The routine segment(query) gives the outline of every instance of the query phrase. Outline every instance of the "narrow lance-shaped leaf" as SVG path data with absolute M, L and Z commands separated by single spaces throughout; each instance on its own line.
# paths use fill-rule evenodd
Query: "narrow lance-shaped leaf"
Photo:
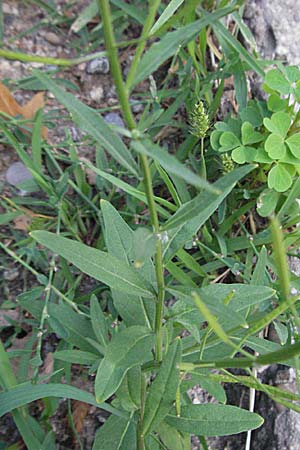
M 146 327 L 138 326 L 132 326 L 121 331 L 115 335 L 107 347 L 104 358 L 101 362 L 97 372 L 95 384 L 96 399 L 100 403 L 112 395 L 117 390 L 128 370 L 132 367 L 142 364 L 152 359 L 151 350 L 154 344 L 155 337 Z
M 263 419 L 258 415 L 237 407 L 217 404 L 203 404 L 199 405 L 193 405 L 182 407 L 180 417 L 172 414 L 167 416 L 165 420 L 170 425 L 180 431 L 192 434 L 206 436 L 221 436 L 235 434 L 245 431 L 257 428 L 263 424 Z
M 53 93 L 60 103 L 64 105 L 72 115 L 73 120 L 77 123 L 79 127 L 85 131 L 97 141 L 113 157 L 123 166 L 136 175 L 138 175 L 138 168 L 134 159 L 122 141 L 110 128 L 101 116 L 100 114 L 83 103 L 74 96 L 60 88 L 55 82 L 44 73 L 36 71 L 35 76 L 42 82 L 46 89 L 47 89 Z
M 192 219 L 197 218 L 198 228 L 201 227 L 210 216 L 217 208 L 233 188 L 237 182 L 255 168 L 257 166 L 251 165 L 247 165 L 234 170 L 226 175 L 212 185 L 218 191 L 222 193 L 218 195 L 215 195 L 209 192 L 202 192 L 192 200 L 182 205 L 172 217 L 163 225 L 162 229 L 167 230 L 179 226 Z
M 139 141 L 133 141 L 131 145 L 133 149 L 139 153 L 144 154 L 149 156 L 156 161 L 169 173 L 177 176 L 183 179 L 188 183 L 200 189 L 204 189 L 210 192 L 215 194 L 220 193 L 217 188 L 216 188 L 205 180 L 194 173 L 181 163 L 175 156 L 168 153 L 168 151 L 161 147 L 150 142 L 151 141 L 146 141 L 143 143 Z
M 168 230 L 169 238 L 164 250 L 164 256 L 165 260 L 169 260 L 179 249 L 197 233 L 199 229 L 215 211 L 226 197 L 232 190 L 237 182 L 257 166 L 252 165 L 247 165 L 234 170 L 214 183 L 214 186 L 223 193 L 216 197 L 215 195 L 205 191 L 200 193 L 196 198 L 182 206 L 162 227 L 163 230 Z
M 138 274 L 136 270 L 109 254 L 83 244 L 46 231 L 35 231 L 30 234 L 36 241 L 45 246 L 55 253 L 63 257 L 77 267 L 83 272 L 96 279 L 101 281 L 111 287 L 121 290 L 150 298 L 154 295 L 150 285 Z
M 30 383 L 24 383 L 6 391 L 0 393 L 0 417 L 14 409 L 25 405 L 39 399 L 49 397 L 58 397 L 74 399 L 80 401 L 93 405 L 114 414 L 122 417 L 126 416 L 125 414 L 120 412 L 115 408 L 107 404 L 102 403 L 102 404 L 97 403 L 94 396 L 88 392 L 82 390 L 70 385 L 52 383 L 54 384 L 38 384 L 34 385 Z
M 236 8 L 231 6 L 232 7 L 221 8 L 214 12 L 199 20 L 174 31 L 167 33 L 161 40 L 161 41 L 152 45 L 142 58 L 137 69 L 137 75 L 133 84 L 134 86 L 150 75 L 162 64 L 173 55 L 175 54 L 179 47 L 186 44 L 199 34 L 202 28 L 217 21 L 221 18 L 232 12 Z
M 178 338 L 169 348 L 168 352 L 163 360 L 157 375 L 149 390 L 149 393 L 146 399 L 145 408 L 142 426 L 142 433 L 145 435 L 155 428 L 165 417 L 171 408 L 175 400 L 176 392 L 179 382 L 179 370 L 177 366 L 181 358 L 181 342 Z
M 197 363 L 182 363 L 180 366 L 181 370 L 187 370 L 185 371 L 193 370 L 196 368 L 243 368 L 247 367 L 250 368 L 262 365 L 284 362 L 289 360 L 294 357 L 300 355 L 300 342 L 290 345 L 286 345 L 282 347 L 282 349 L 264 354 L 257 357 L 249 358 L 246 357 L 236 358 L 221 359 L 216 361 L 205 361 Z
M 99 304 L 97 297 L 94 295 L 91 296 L 90 309 L 91 319 L 93 330 L 97 338 L 101 345 L 106 346 L 108 343 L 108 333 L 107 326 L 104 314 Z
M 92 450 L 136 450 L 136 427 L 133 421 L 128 420 L 118 417 L 114 416 L 110 416 L 105 422 L 99 429 L 96 434 L 96 435 Z
M 134 233 L 115 208 L 107 201 L 101 200 L 101 207 L 105 228 L 105 239 L 107 248 L 110 254 L 116 257 L 121 261 L 129 265 L 134 259 L 133 248 L 133 241 Z M 155 314 L 155 306 L 154 302 L 148 300 L 133 294 L 133 292 L 127 294 L 116 289 L 113 289 L 112 292 L 114 305 L 120 315 L 128 326 L 133 325 L 142 325 L 151 328 Z M 150 258 L 144 264 L 137 272 L 151 283 L 155 283 L 155 275 L 153 265 Z

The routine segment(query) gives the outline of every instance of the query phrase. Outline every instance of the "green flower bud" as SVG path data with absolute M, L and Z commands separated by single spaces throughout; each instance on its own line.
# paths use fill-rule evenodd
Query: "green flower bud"
M 191 113 L 190 120 L 190 131 L 191 133 L 199 138 L 203 138 L 205 137 L 210 125 L 209 122 L 209 118 L 202 101 L 199 101 L 199 102 L 195 104 L 193 112 Z

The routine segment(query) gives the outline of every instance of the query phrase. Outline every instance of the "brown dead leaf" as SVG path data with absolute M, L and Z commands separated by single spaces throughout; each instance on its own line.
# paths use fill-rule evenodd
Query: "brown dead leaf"
M 88 413 L 90 407 L 91 406 L 87 404 L 80 401 L 75 400 L 73 403 L 74 407 L 73 408 L 73 418 L 75 429 L 79 434 L 82 430 L 84 425 L 84 421 Z
M 28 216 L 24 215 L 20 215 L 13 220 L 14 224 L 14 229 L 25 231 L 27 231 L 32 221 Z
M 21 107 L 16 101 L 6 86 L 0 82 L 0 111 L 13 117 L 14 117 L 19 114 L 21 114 Z
M 4 84 L 0 82 L 0 111 L 13 117 L 21 115 L 27 120 L 33 119 L 38 109 L 43 108 L 45 104 L 44 95 L 43 91 L 37 94 L 27 103 L 23 107 L 18 104 L 9 90 Z M 42 127 L 42 137 L 46 140 L 48 136 L 48 130 L 46 127 Z

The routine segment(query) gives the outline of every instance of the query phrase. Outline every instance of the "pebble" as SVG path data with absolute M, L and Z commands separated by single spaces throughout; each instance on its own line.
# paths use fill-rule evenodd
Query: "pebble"
M 6 173 L 6 181 L 10 184 L 14 186 L 17 186 L 25 181 L 33 178 L 32 175 L 26 167 L 22 162 L 14 162 L 8 169 Z
M 61 40 L 60 36 L 52 32 L 48 32 L 45 34 L 45 38 L 50 44 L 55 45 L 57 45 L 61 44 Z
M 6 4 L 8 3 L 3 3 L 2 8 L 3 14 L 11 14 L 17 16 L 18 16 L 19 12 L 17 8 L 14 6 Z
M 108 58 L 104 57 L 99 57 L 89 62 L 86 67 L 86 70 L 88 74 L 108 74 L 110 69 L 109 61 Z
M 131 107 L 133 112 L 136 113 L 141 113 L 144 109 L 144 105 L 135 100 L 131 100 L 130 98 Z
M 100 102 L 103 98 L 104 92 L 102 87 L 101 86 L 93 88 L 90 92 L 90 96 L 92 100 L 96 102 Z
M 108 124 L 117 126 L 125 128 L 125 125 L 123 120 L 119 114 L 114 112 L 110 112 L 104 116 L 104 119 Z

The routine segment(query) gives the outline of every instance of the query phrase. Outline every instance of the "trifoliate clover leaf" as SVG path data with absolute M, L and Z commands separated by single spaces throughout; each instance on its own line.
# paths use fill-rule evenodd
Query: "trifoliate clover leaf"
M 267 217 L 271 215 L 275 210 L 279 197 L 279 193 L 273 190 L 269 189 L 265 189 L 260 195 L 258 200 L 257 203 L 257 210 L 258 214 L 262 217 Z
M 215 130 L 211 133 L 210 138 L 210 142 L 213 149 L 213 150 L 218 151 L 219 151 L 220 147 L 220 145 L 219 141 L 222 134 L 222 132 L 218 130 Z
M 300 133 L 295 133 L 297 134 L 294 134 L 287 139 L 286 138 L 286 142 L 290 150 L 295 157 L 300 159 Z
M 242 131 L 242 141 L 243 145 L 249 145 L 257 143 L 262 141 L 263 137 L 260 133 L 254 130 L 254 128 L 252 124 L 248 122 L 244 122 L 242 126 L 241 133 Z
M 256 149 L 253 161 L 256 162 L 264 164 L 271 164 L 273 161 L 269 156 L 265 149 L 261 147 L 260 147 Z
M 269 110 L 273 112 L 277 112 L 282 111 L 286 109 L 288 105 L 288 100 L 286 99 L 281 99 L 281 98 L 278 94 L 274 93 L 275 94 L 270 95 L 267 101 L 267 105 Z
M 231 156 L 233 160 L 234 161 L 239 164 L 243 164 L 247 162 L 252 162 L 254 158 L 255 153 L 255 149 L 251 147 L 243 146 L 239 146 L 233 150 Z
M 291 187 L 292 183 L 292 177 L 288 170 L 287 169 L 283 164 L 278 164 L 274 166 L 273 166 L 268 175 L 268 187 L 278 192 L 284 192 Z
M 273 114 L 271 118 L 265 118 L 263 122 L 265 126 L 270 132 L 285 138 L 287 133 L 290 127 L 291 121 L 291 120 L 290 116 L 286 113 L 280 111 Z
M 222 134 L 219 141 L 221 145 L 221 147 L 220 151 L 225 152 L 232 150 L 238 146 L 242 145 L 241 144 L 240 141 L 236 136 L 234 133 L 225 131 L 227 132 L 222 133 Z
M 286 147 L 284 143 L 284 138 L 276 134 L 270 134 L 267 139 L 265 143 L 265 149 L 270 157 L 271 158 L 276 160 L 277 159 L 278 160 L 285 157 L 286 153 Z
M 288 95 L 290 93 L 291 87 L 289 82 L 283 74 L 277 69 L 273 69 L 269 71 L 268 71 L 265 77 L 265 84 L 270 88 L 284 95 Z
M 294 65 L 295 66 L 290 66 L 284 67 L 284 70 L 286 74 L 287 79 L 291 82 L 289 83 L 295 83 L 300 80 L 300 71 L 299 67 Z

